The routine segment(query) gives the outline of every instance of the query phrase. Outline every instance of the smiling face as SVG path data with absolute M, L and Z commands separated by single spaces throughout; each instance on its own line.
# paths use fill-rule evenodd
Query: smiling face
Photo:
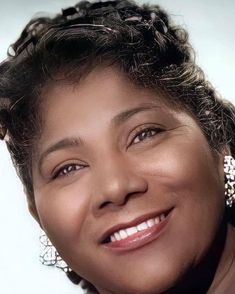
M 219 156 L 215 159 L 201 130 L 193 118 L 185 112 L 174 110 L 165 104 L 163 98 L 149 90 L 138 88 L 130 83 L 124 75 L 114 68 L 96 68 L 76 86 L 67 84 L 51 85 L 46 88 L 43 95 L 44 103 L 43 107 L 44 123 L 42 134 L 37 146 L 37 156 L 34 161 L 33 172 L 33 180 L 36 206 L 42 226 L 62 257 L 74 271 L 97 287 L 100 293 L 161 293 L 175 284 L 190 268 L 199 264 L 212 245 L 223 215 L 223 183 L 222 160 Z

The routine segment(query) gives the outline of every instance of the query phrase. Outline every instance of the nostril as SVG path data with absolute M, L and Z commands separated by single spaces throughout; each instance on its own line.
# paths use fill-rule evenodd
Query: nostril
M 122 206 L 126 204 L 129 200 L 129 199 L 133 197 L 133 198 L 138 196 L 139 194 L 143 194 L 139 192 L 128 193 L 125 197 L 117 197 L 117 199 L 114 199 L 110 201 L 110 200 L 105 201 L 98 207 L 101 209 L 106 207 L 107 206 L 111 205 L 118 206 Z

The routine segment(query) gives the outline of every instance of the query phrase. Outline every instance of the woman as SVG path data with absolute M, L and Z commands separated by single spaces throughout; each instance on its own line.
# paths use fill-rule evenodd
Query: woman
M 235 163 L 233 158 L 235 151 L 235 111 L 232 105 L 219 99 L 199 68 L 194 63 L 193 54 L 185 31 L 172 25 L 166 13 L 157 6 L 140 6 L 128 1 L 111 1 L 98 3 L 81 2 L 53 18 L 40 18 L 32 20 L 12 48 L 14 52 L 0 67 L 1 129 L 17 171 L 25 187 L 30 212 L 44 230 L 64 261 L 68 264 L 68 275 L 76 284 L 82 279 L 86 288 L 100 294 L 121 293 L 198 293 L 234 293 L 235 263 L 235 235 L 233 227 L 233 216 Z

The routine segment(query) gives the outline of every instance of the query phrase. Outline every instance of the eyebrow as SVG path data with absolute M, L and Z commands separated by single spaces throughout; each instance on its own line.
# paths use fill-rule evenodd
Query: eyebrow
M 135 108 L 130 109 L 123 112 L 122 112 L 114 117 L 111 121 L 111 123 L 115 126 L 117 126 L 123 123 L 129 119 L 129 118 L 138 113 L 145 111 L 150 111 L 155 109 L 158 108 L 158 109 L 161 108 L 160 106 L 152 103 L 145 103 Z
M 81 141 L 79 138 L 75 138 L 71 137 L 73 138 L 65 138 L 53 144 L 49 147 L 43 152 L 42 153 L 39 158 L 38 165 L 40 169 L 41 166 L 43 161 L 49 154 L 57 151 L 74 147 L 78 147 L 82 145 Z
M 42 153 L 39 158 L 38 164 L 40 169 L 40 167 L 44 159 L 51 153 L 61 150 L 68 149 L 74 147 L 80 147 L 82 144 L 82 140 L 78 137 L 69 137 L 61 140 L 55 143 L 54 143 L 50 146 L 44 151 Z M 117 126 L 118 126 L 123 123 L 136 114 L 144 111 L 148 111 L 153 110 L 157 108 L 161 108 L 160 106 L 152 103 L 145 103 L 138 107 L 127 110 L 118 114 L 114 117 L 112 118 L 111 123 L 112 125 Z

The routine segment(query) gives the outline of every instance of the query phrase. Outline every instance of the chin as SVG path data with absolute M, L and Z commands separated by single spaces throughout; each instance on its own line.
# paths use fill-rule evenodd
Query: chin
M 161 269 L 153 266 L 150 268 L 142 268 L 141 271 L 133 270 L 128 274 L 123 277 L 117 276 L 108 284 L 107 284 L 102 287 L 96 287 L 101 294 L 105 293 L 132 294 L 159 294 L 166 293 L 177 285 L 181 279 L 183 275 L 183 271 L 177 271 L 174 267 L 168 263 L 168 266 L 167 264 L 161 267 Z
M 156 283 L 156 278 L 155 281 L 150 281 L 148 284 L 146 280 L 144 281 L 135 281 L 131 286 L 129 281 L 127 288 L 126 286 L 122 284 L 121 288 L 120 285 L 114 288 L 115 287 L 108 287 L 108 286 L 104 288 L 100 287 L 96 287 L 99 292 L 99 293 L 104 294 L 102 293 L 109 294 L 107 293 L 135 294 L 159 294 L 166 293 L 171 289 L 173 288 L 175 284 L 174 283 L 170 285 L 169 286 L 169 281 L 161 281 L 161 283 Z M 145 279 L 144 276 L 143 279 Z

